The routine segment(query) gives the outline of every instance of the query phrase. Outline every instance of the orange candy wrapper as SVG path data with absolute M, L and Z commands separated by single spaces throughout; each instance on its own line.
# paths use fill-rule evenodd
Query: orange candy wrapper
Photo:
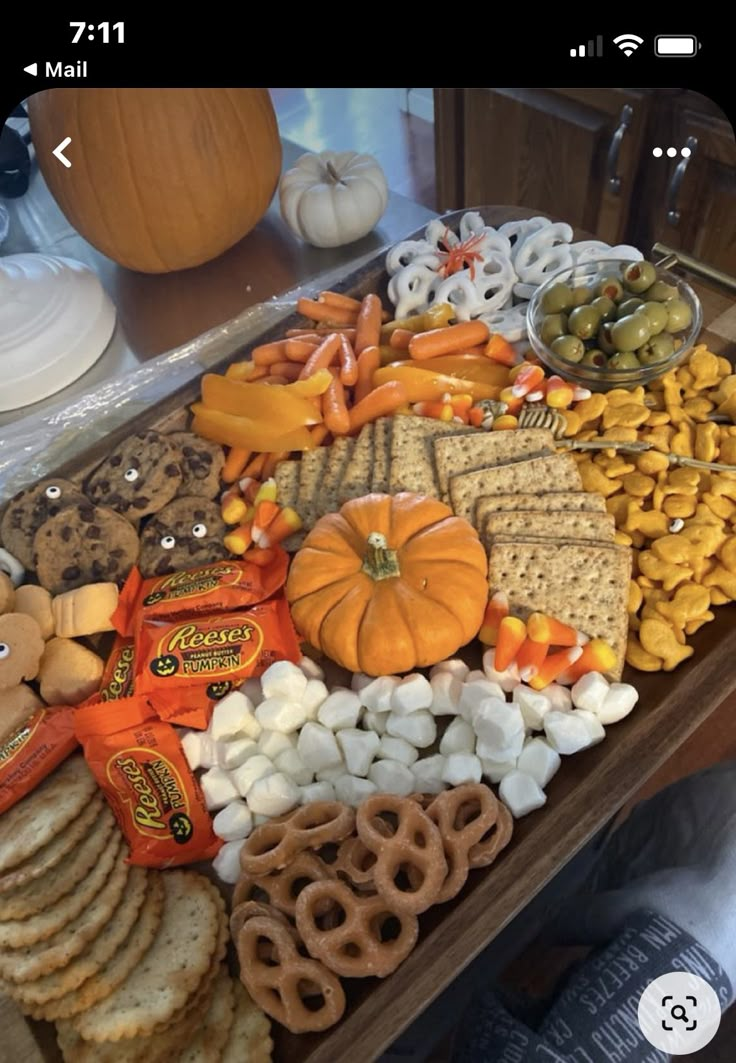
M 141 624 L 136 641 L 136 690 L 139 694 L 173 690 L 194 685 L 206 687 L 213 683 L 241 681 L 251 676 L 260 675 L 276 660 L 288 660 L 296 663 L 300 658 L 299 644 L 286 602 L 283 598 L 258 605 L 249 610 L 159 623 L 145 618 Z
M 183 727 L 205 730 L 208 726 L 213 712 L 215 703 L 232 690 L 235 685 L 231 680 L 211 682 L 205 686 L 191 686 L 151 691 L 147 696 L 150 703 L 161 719 Z
M 118 634 L 133 636 L 140 620 L 169 620 L 205 614 L 211 614 L 246 608 L 272 597 L 285 583 L 288 565 L 288 554 L 282 548 L 275 546 L 265 550 L 253 549 L 245 560 L 226 560 L 163 576 L 144 580 L 137 568 L 133 568 L 121 592 L 117 608 L 111 619 Z
M 77 738 L 82 745 L 87 763 L 110 804 L 131 851 L 128 862 L 138 866 L 166 868 L 212 858 L 223 844 L 214 834 L 201 789 L 187 762 L 174 728 L 168 723 L 160 721 L 145 697 L 136 696 L 113 702 L 102 702 L 77 709 L 74 720 Z
M 0 743 L 0 815 L 33 790 L 64 760 L 74 751 L 78 744 L 74 728 L 74 708 L 64 707 L 39 709 L 11 734 Z
M 135 659 L 134 644 L 133 639 L 117 636 L 106 664 L 101 683 L 100 689 L 97 694 L 87 699 L 86 704 L 95 703 L 99 701 L 111 701 L 131 696 L 134 691 Z

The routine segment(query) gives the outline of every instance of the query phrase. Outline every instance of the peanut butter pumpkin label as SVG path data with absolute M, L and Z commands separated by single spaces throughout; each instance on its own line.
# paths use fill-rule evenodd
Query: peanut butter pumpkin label
M 225 561 L 190 570 L 179 572 L 148 582 L 146 594 L 142 601 L 143 607 L 152 606 L 164 601 L 181 602 L 191 598 L 197 598 L 216 589 L 236 585 L 242 581 L 246 574 L 242 565 Z
M 193 827 L 190 812 L 188 790 L 174 764 L 164 756 L 144 747 L 129 747 L 109 758 L 106 771 L 109 782 L 118 791 L 121 801 L 129 807 L 129 820 L 137 832 L 147 837 L 157 838 L 167 834 L 178 844 L 184 844 L 192 837 Z

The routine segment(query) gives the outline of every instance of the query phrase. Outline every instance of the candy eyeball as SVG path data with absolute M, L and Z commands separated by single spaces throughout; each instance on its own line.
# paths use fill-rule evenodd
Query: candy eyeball
M 161 547 L 167 550 L 170 550 L 174 548 L 176 544 L 176 538 L 172 535 L 166 535 L 161 538 L 160 543 Z
M 131 468 L 126 470 L 124 474 L 124 478 L 127 482 L 132 483 L 136 481 L 139 477 L 139 472 L 136 468 Z
M 0 660 L 7 658 L 10 654 L 11 650 L 10 646 L 6 643 L 0 642 Z
M 198 523 L 193 526 L 192 530 L 192 534 L 194 537 L 199 539 L 207 537 L 207 526 L 203 523 Z
M 50 500 L 56 500 L 60 498 L 62 494 L 61 488 L 58 485 L 52 484 L 45 489 L 45 493 L 46 497 Z

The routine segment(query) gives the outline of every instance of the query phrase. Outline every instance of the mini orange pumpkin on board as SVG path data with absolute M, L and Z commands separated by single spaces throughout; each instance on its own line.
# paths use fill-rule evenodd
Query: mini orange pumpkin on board
M 293 559 L 285 590 L 295 625 L 303 637 L 342 667 L 372 675 L 400 673 L 435 663 L 451 655 L 478 634 L 488 597 L 486 554 L 473 527 L 440 502 L 422 495 L 402 493 L 394 496 L 373 494 L 347 502 L 342 509 L 319 520 Z

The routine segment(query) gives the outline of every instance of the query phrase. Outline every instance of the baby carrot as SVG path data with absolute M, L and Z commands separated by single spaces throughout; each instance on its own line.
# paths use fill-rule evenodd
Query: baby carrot
M 289 453 L 287 450 L 286 452 L 270 453 L 264 465 L 262 473 L 264 480 L 272 477 L 277 465 L 288 457 Z
M 375 389 L 355 405 L 350 412 L 350 431 L 352 435 L 366 424 L 384 416 L 390 415 L 401 406 L 405 405 L 408 400 L 407 392 L 405 387 L 400 381 L 390 381 Z
M 361 308 L 361 301 L 341 293 L 330 291 L 323 291 L 319 293 L 318 302 L 323 303 L 329 306 L 338 307 L 345 309 L 350 310 L 357 315 Z
M 328 305 L 302 297 L 297 301 L 297 310 L 306 317 L 314 321 L 340 325 L 355 325 L 356 314 L 354 310 Z
M 339 376 L 336 375 L 322 398 L 323 419 L 326 426 L 334 436 L 347 434 L 350 428 L 350 416 L 345 401 L 344 388 Z
M 315 448 L 322 444 L 329 433 L 329 430 L 325 424 L 318 424 L 308 429 L 312 439 Z
M 251 352 L 252 360 L 256 365 L 265 366 L 269 366 L 283 359 L 285 354 L 284 345 L 284 341 L 278 341 L 266 344 L 255 347 Z
M 360 355 L 364 348 L 370 346 L 378 346 L 380 342 L 381 320 L 382 308 L 380 300 L 377 295 L 371 293 L 364 297 L 356 325 L 356 335 L 354 345 L 356 355 Z
M 247 378 L 247 382 L 253 382 L 259 380 L 264 380 L 269 374 L 268 367 L 262 366 L 255 366 L 253 370 Z
M 285 340 L 285 353 L 286 357 L 289 361 L 305 363 L 321 341 L 312 342 L 294 338 Z
M 258 479 L 262 476 L 263 468 L 268 458 L 268 453 L 263 452 L 253 457 L 244 470 L 244 476 L 251 477 Z
M 485 323 L 478 321 L 460 323 L 453 326 L 435 329 L 413 336 L 409 344 L 409 354 L 414 359 L 420 361 L 447 354 L 473 347 L 489 339 L 489 329 Z
M 351 386 L 355 385 L 358 379 L 358 371 L 357 362 L 351 342 L 345 336 L 340 336 L 339 361 L 340 359 L 340 379 L 343 385 L 347 386 Z
M 354 399 L 357 404 L 368 395 L 373 387 L 373 375 L 380 366 L 381 362 L 379 348 L 375 346 L 367 346 L 357 358 L 358 379 L 355 386 Z
M 309 329 L 288 329 L 285 334 L 287 338 L 297 338 L 311 342 L 321 342 L 325 335 L 336 332 L 344 336 L 352 341 L 355 337 L 355 328 L 348 327 L 342 328 L 335 328 L 327 326 L 317 326 Z
M 337 355 L 340 345 L 340 337 L 336 333 L 332 333 L 322 340 L 322 341 L 309 357 L 302 370 L 300 375 L 303 380 L 310 377 L 319 370 L 330 366 Z
M 408 329 L 398 328 L 391 332 L 389 339 L 389 346 L 397 350 L 407 350 L 410 342 L 415 334 Z
M 222 470 L 222 478 L 225 483 L 235 483 L 243 474 L 243 472 L 251 457 L 251 451 L 241 447 L 231 447 L 229 451 Z
M 290 381 L 294 381 L 299 378 L 302 368 L 298 362 L 286 361 L 275 363 L 269 367 L 270 374 L 281 376 Z
M 269 385 L 285 385 L 291 382 L 287 377 L 275 374 L 271 374 L 263 378 L 260 382 Z

